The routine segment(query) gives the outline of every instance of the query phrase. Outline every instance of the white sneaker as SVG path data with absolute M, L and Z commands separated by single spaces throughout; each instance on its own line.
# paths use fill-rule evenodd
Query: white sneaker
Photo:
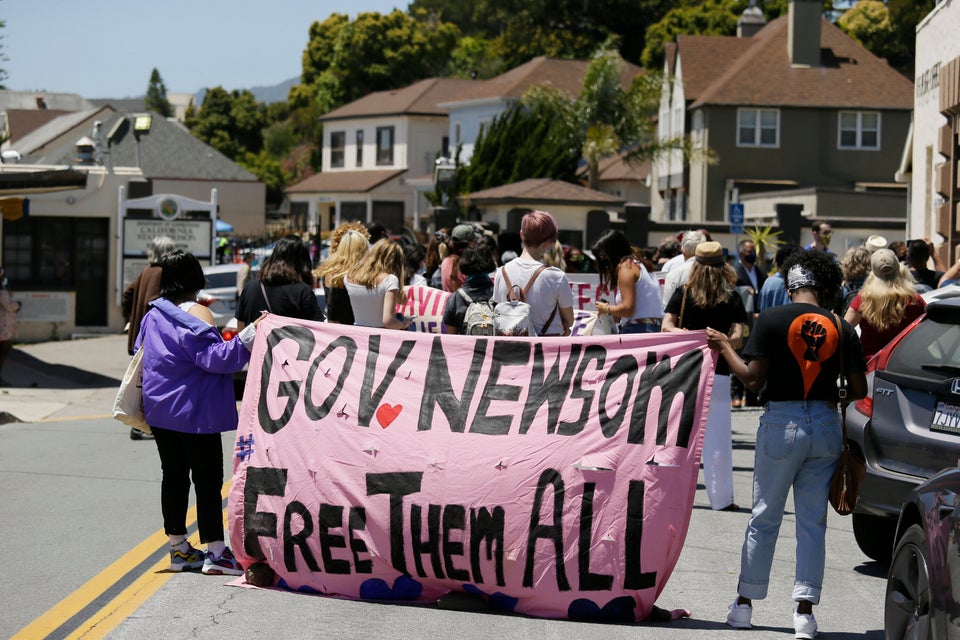
M 795 638 L 805 640 L 812 640 L 817 634 L 817 623 L 813 614 L 802 614 L 795 611 L 794 616 Z
M 736 628 L 751 628 L 752 605 L 740 604 L 735 600 L 728 608 L 728 613 L 726 619 L 726 624 L 731 627 Z

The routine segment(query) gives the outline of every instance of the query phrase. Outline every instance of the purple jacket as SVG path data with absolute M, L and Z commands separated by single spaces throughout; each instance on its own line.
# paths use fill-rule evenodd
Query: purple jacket
M 236 430 L 238 421 L 232 374 L 241 370 L 249 362 L 250 353 L 238 338 L 224 342 L 217 328 L 187 313 L 165 298 L 160 298 L 151 303 L 151 310 L 144 316 L 135 348 L 144 347 L 143 361 L 142 388 L 144 411 L 147 423 L 152 426 L 181 432 L 203 434 Z

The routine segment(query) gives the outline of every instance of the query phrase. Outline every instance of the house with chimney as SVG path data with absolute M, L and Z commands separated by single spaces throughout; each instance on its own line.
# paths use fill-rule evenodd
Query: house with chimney
M 687 162 L 679 153 L 665 156 L 653 165 L 653 212 L 663 220 L 706 222 L 728 220 L 731 203 L 743 203 L 747 222 L 777 222 L 778 211 L 830 219 L 841 236 L 845 227 L 889 228 L 891 237 L 899 237 L 905 227 L 906 186 L 894 181 L 910 126 L 914 84 L 822 17 L 820 0 L 790 0 L 788 14 L 766 24 L 757 6 L 748 7 L 738 23 L 738 36 L 681 36 L 666 48 L 665 81 L 658 126 L 662 139 L 688 133 L 701 154 Z M 861 241 L 860 237 L 844 238 L 849 245 Z M 706 160 L 707 149 L 714 154 L 716 162 Z

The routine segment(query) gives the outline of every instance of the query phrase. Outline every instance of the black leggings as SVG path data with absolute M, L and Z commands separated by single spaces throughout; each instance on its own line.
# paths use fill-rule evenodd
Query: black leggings
M 193 434 L 158 428 L 152 428 L 162 467 L 161 504 L 165 534 L 170 535 L 187 535 L 186 518 L 191 480 L 191 471 L 197 502 L 197 517 L 201 543 L 224 540 L 221 490 L 223 483 L 223 454 L 220 434 Z

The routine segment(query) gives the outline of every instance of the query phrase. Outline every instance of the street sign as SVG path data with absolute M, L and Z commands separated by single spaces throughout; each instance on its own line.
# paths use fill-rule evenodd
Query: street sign
M 740 234 L 744 233 L 744 205 L 741 203 L 730 203 L 729 208 L 730 232 L 734 234 Z

